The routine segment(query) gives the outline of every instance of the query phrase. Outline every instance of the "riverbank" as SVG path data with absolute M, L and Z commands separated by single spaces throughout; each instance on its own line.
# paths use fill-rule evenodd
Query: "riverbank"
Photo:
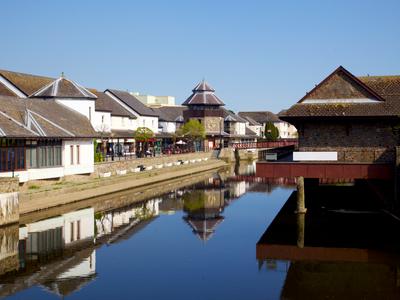
M 210 159 L 209 160 L 182 165 L 174 165 L 167 168 L 149 170 L 136 173 L 128 173 L 124 175 L 116 175 L 104 178 L 102 177 L 92 178 L 83 182 L 78 181 L 74 182 L 70 181 L 57 183 L 38 189 L 27 189 L 20 192 L 19 214 L 22 215 L 30 213 L 77 202 L 90 198 L 104 196 L 113 193 L 135 188 L 149 189 L 153 185 L 163 182 L 167 183 L 171 179 L 175 180 L 183 177 L 219 168 L 226 166 L 226 163 L 220 160 Z M 136 193 L 141 192 L 137 189 Z

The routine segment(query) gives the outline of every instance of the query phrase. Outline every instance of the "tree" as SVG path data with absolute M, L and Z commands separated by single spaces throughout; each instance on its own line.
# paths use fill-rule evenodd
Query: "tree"
M 138 148 L 138 142 L 141 143 L 143 143 L 143 147 L 141 147 L 141 154 L 144 155 L 144 152 L 147 150 L 148 146 L 148 142 L 154 138 L 154 132 L 150 129 L 146 127 L 138 127 L 134 135 L 134 138 Z
M 94 162 L 102 162 L 104 159 L 103 155 L 99 148 L 98 143 L 96 139 L 94 139 Z
M 276 141 L 279 137 L 279 131 L 277 127 L 271 122 L 268 121 L 265 126 L 265 132 L 264 134 L 267 141 Z
M 204 125 L 200 123 L 197 119 L 191 119 L 183 125 L 177 132 L 178 136 L 181 136 L 186 138 L 191 142 L 193 146 L 196 141 L 200 141 L 204 139 L 205 137 L 205 130 Z

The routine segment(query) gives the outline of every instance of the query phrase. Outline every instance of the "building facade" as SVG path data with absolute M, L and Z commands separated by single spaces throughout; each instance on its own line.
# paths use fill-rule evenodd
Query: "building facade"
M 322 152 L 333 152 L 337 157 L 337 161 L 350 162 L 395 162 L 395 147 L 399 142 L 399 130 L 398 132 L 400 109 L 400 76 L 378 76 L 356 77 L 344 68 L 339 67 L 319 84 L 280 116 L 283 120 L 291 123 L 298 129 L 299 151 L 315 153 Z

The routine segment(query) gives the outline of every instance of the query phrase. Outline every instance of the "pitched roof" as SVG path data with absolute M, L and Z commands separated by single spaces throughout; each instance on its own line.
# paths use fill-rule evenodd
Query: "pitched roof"
M 54 78 L 47 77 L 15 72 L 4 70 L 0 70 L 0 75 L 1 75 L 14 85 L 27 96 L 32 94 L 44 86 L 52 82 Z
M 30 99 L 24 99 L 13 97 L 0 96 L 0 132 L 3 132 L 5 136 L 10 137 L 55 137 L 59 138 L 63 137 L 67 138 L 76 137 L 95 137 L 99 134 L 95 132 L 87 118 L 79 113 L 62 105 L 53 100 L 45 100 L 36 98 Z
M 257 133 L 250 129 L 251 128 L 246 127 L 245 132 L 246 135 L 251 136 L 257 136 Z
M 319 91 L 315 88 L 298 102 L 287 110 L 281 113 L 280 117 L 285 120 L 289 120 L 293 118 L 312 117 L 310 118 L 331 117 L 398 117 L 400 114 L 400 76 L 370 76 L 357 78 L 342 67 L 340 67 L 319 84 L 323 91 Z M 311 100 L 306 103 L 302 100 L 312 99 L 317 94 L 324 96 L 329 96 L 329 99 L 338 100 L 337 102 L 325 103 L 314 102 Z M 366 96 L 373 97 L 372 101 L 361 103 L 341 102 L 344 97 L 347 99 L 359 99 Z M 344 86 L 343 91 L 338 91 L 340 86 Z M 331 84 L 328 82 L 336 80 L 336 83 Z M 336 90 L 339 95 L 334 99 Z M 347 78 L 346 82 L 343 78 Z
M 7 88 L 4 84 L 0 82 L 0 95 L 7 96 L 16 96 L 11 90 Z
M 157 117 L 158 115 L 153 109 L 148 107 L 128 92 L 124 91 L 116 90 L 112 89 L 108 89 L 104 92 L 109 92 L 136 112 L 140 115 L 144 116 L 148 116 Z
M 281 121 L 277 115 L 269 111 L 254 111 L 250 112 L 238 112 L 238 115 L 242 117 L 247 119 L 249 118 L 255 121 L 260 124 L 262 124 L 268 122 L 281 122 Z
M 62 76 L 46 85 L 34 93 L 33 92 L 32 97 L 49 98 L 77 98 L 94 99 L 98 98 L 94 94 L 87 89 L 82 86 L 71 80 L 66 78 L 62 74 Z
M 204 81 L 206 80 L 202 80 L 199 84 L 196 85 L 192 91 L 195 92 L 207 91 L 211 92 L 215 92 L 215 88 L 214 90 L 207 82 Z
M 230 120 L 236 122 L 240 122 L 245 123 L 248 121 L 246 120 L 240 116 L 229 110 L 225 109 L 223 109 L 223 116 L 225 120 Z
M 138 118 L 133 114 L 127 110 L 121 105 L 115 101 L 109 96 L 103 92 L 102 92 L 95 90 L 91 90 L 93 94 L 97 95 L 97 99 L 95 102 L 95 110 L 98 111 L 103 111 L 110 112 L 112 116 L 116 116 L 127 117 L 134 119 Z
M 199 219 L 188 216 L 183 218 L 192 228 L 193 229 L 193 233 L 201 240 L 206 241 L 210 239 L 215 231 L 218 225 L 224 220 L 224 216 L 218 216 L 211 218 L 209 218 Z
M 204 80 L 198 84 L 192 91 L 193 92 L 192 94 L 182 105 L 188 106 L 193 105 L 204 105 L 217 106 L 221 106 L 225 105 L 221 99 L 214 94 L 215 90 L 207 83 Z
M 297 103 L 301 103 L 307 100 L 334 99 L 368 99 L 378 101 L 383 101 L 384 99 L 372 89 L 344 68 L 344 67 L 340 66 L 316 86 L 302 98 Z
M 153 108 L 154 111 L 158 113 L 160 122 L 161 121 L 172 122 L 183 122 L 183 111 L 187 109 L 185 106 L 164 106 L 157 108 Z

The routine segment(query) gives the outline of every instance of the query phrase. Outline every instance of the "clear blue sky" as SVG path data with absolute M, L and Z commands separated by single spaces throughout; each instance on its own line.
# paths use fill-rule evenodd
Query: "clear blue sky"
M 0 47 L 0 68 L 23 72 L 57 77 L 63 71 L 70 78 L 86 86 L 102 89 L 114 88 L 158 95 L 175 95 L 179 104 L 190 95 L 193 86 L 204 77 L 216 90 L 217 95 L 224 100 L 228 108 L 235 110 L 270 110 L 276 112 L 290 106 L 340 64 L 356 75 L 373 75 L 400 74 L 400 1 L 349 1 L 266 1 L 183 0 L 91 1 L 37 1 L 2 0 L 0 4 L 0 21 L 2 32 Z

